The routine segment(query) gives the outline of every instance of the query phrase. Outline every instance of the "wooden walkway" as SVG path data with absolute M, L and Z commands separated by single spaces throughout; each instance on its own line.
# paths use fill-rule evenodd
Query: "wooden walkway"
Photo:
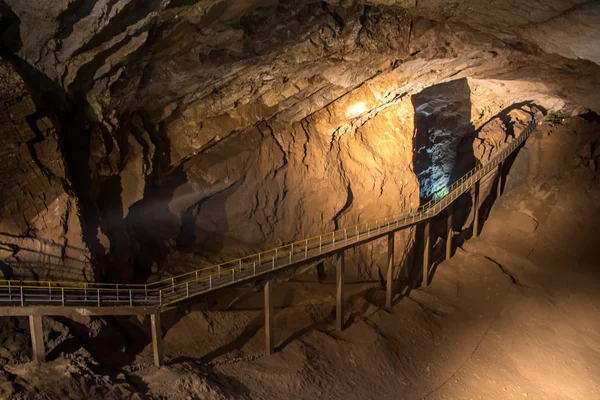
M 336 324 L 338 331 L 343 329 L 344 268 L 345 250 L 386 236 L 388 241 L 386 306 L 391 307 L 393 295 L 394 249 L 394 232 L 424 223 L 423 286 L 427 286 L 429 282 L 430 254 L 431 250 L 430 223 L 432 218 L 446 210 L 448 214 L 446 246 L 446 257 L 450 258 L 452 254 L 452 228 L 453 204 L 459 197 L 468 192 L 472 194 L 475 213 L 474 224 L 474 237 L 479 234 L 479 188 L 481 180 L 490 173 L 502 174 L 503 162 L 534 132 L 537 123 L 534 119 L 520 135 L 492 157 L 489 162 L 470 171 L 436 196 L 433 200 L 414 210 L 316 236 L 245 257 L 194 271 L 153 283 L 124 285 L 80 282 L 34 281 L 0 281 L 0 316 L 29 316 L 32 335 L 34 359 L 42 363 L 45 359 L 41 328 L 41 315 L 60 316 L 84 315 L 95 316 L 118 315 L 150 315 L 156 365 L 162 365 L 162 340 L 160 330 L 160 313 L 182 301 L 220 289 L 250 281 L 260 277 L 269 279 L 276 272 L 329 257 L 335 257 L 337 272 L 337 289 Z M 265 284 L 266 353 L 271 354 L 274 350 L 272 331 L 271 280 Z M 501 188 L 498 184 L 498 196 Z

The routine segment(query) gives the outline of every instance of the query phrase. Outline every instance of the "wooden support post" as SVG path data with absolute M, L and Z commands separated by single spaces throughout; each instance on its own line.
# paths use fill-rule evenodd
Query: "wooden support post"
M 447 225 L 446 248 L 446 259 L 450 259 L 452 257 L 453 247 L 453 211 L 454 205 L 452 202 L 447 209 Z
M 427 287 L 429 283 L 429 271 L 430 263 L 431 241 L 430 228 L 431 220 L 425 220 L 424 237 L 424 242 L 423 265 L 423 273 L 422 286 Z
M 163 347 L 162 328 L 160 316 L 160 312 L 155 312 L 157 313 L 150 314 L 151 328 L 153 348 L 154 362 L 157 367 L 163 366 Z
M 386 307 L 390 310 L 392 306 L 393 290 L 393 279 L 394 257 L 394 232 L 390 232 L 388 235 L 388 243 L 387 266 L 387 271 L 386 294 Z
M 344 273 L 344 269 L 345 259 L 344 250 L 340 250 L 336 255 L 336 283 L 337 289 L 336 300 L 337 298 L 336 307 L 336 329 L 341 332 L 344 327 Z
M 498 168 L 497 177 L 498 175 L 497 193 L 497 197 L 495 198 L 500 198 L 502 194 L 503 186 L 503 163 L 499 163 Z
M 270 355 L 274 353 L 273 319 L 272 316 L 273 312 L 273 308 L 271 300 L 272 294 L 272 281 L 268 280 L 264 287 L 264 297 L 265 331 L 265 350 L 267 355 Z
M 32 360 L 38 363 L 45 363 L 45 351 L 44 346 L 43 333 L 42 316 L 38 315 L 30 315 L 29 318 L 30 328 L 30 332 L 32 343 Z
M 480 181 L 477 181 L 473 187 L 472 198 L 473 207 L 474 211 L 473 232 L 473 237 L 478 237 L 479 233 L 479 197 Z

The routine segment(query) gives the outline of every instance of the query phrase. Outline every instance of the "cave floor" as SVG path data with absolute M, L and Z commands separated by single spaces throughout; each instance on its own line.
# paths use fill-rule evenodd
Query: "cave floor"
M 181 317 L 168 331 L 165 339 L 168 362 L 173 366 L 187 362 L 207 370 L 239 396 L 252 398 L 437 399 L 595 399 L 600 397 L 600 295 L 597 289 L 600 279 L 600 247 L 596 237 L 598 210 L 583 188 L 586 177 L 576 177 L 546 191 L 523 186 L 505 194 L 494 206 L 484 224 L 480 238 L 467 240 L 458 248 L 453 258 L 438 264 L 430 288 L 411 291 L 408 296 L 398 299 L 390 313 L 383 309 L 384 291 L 377 282 L 347 285 L 347 328 L 339 334 L 334 328 L 334 284 L 318 284 L 313 280 L 280 283 L 273 292 L 276 303 L 275 329 L 277 353 L 270 357 L 263 356 L 262 299 L 260 292 L 225 312 L 193 312 Z M 151 367 L 139 372 L 143 380 L 153 382 L 158 372 Z M 140 358 L 150 358 L 147 350 Z M 195 332 L 211 332 L 201 336 Z
M 502 310 L 461 366 L 441 385 L 426 398 L 433 399 L 501 399 L 512 398 L 559 399 L 595 399 L 600 397 L 600 309 L 600 271 L 599 267 L 600 250 L 597 232 L 600 216 L 591 199 L 582 188 L 580 176 L 562 184 L 557 192 L 540 190 L 511 193 L 494 207 L 479 239 L 467 242 L 463 249 L 467 252 L 483 255 L 497 262 L 515 281 L 504 297 Z M 447 263 L 450 268 L 453 260 Z
M 92 399 L 149 398 L 356 399 L 564 399 L 583 400 L 600 398 L 600 269 L 598 177 L 590 191 L 591 173 L 581 168 L 559 180 L 549 176 L 534 184 L 511 185 L 510 173 L 506 192 L 494 205 L 484 221 L 480 237 L 460 243 L 453 257 L 436 265 L 430 287 L 413 290 L 396 301 L 391 311 L 384 310 L 385 292 L 378 281 L 346 284 L 346 330 L 335 332 L 335 284 L 317 282 L 315 270 L 274 286 L 276 354 L 265 357 L 261 290 L 249 293 L 230 291 L 219 294 L 221 302 L 234 304 L 225 311 L 207 311 L 206 305 L 198 304 L 163 315 L 166 366 L 157 369 L 152 363 L 151 344 L 141 339 L 138 348 L 145 348 L 117 367 L 96 362 L 105 350 L 89 339 L 81 349 L 52 356 L 43 367 L 30 362 L 6 364 L 0 378 L 0 395 L 20 390 L 32 396 L 6 398 L 87 398 Z

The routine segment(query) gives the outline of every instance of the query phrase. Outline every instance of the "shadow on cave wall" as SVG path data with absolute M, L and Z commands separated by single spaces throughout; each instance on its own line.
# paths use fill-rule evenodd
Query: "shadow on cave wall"
M 471 122 L 471 92 L 467 78 L 431 86 L 411 97 L 415 113 L 415 124 L 413 140 L 413 160 L 414 170 L 420 185 L 420 201 L 421 205 L 444 196 L 451 184 L 477 165 L 478 160 L 475 156 L 473 146 L 476 136 L 475 128 Z M 415 243 L 412 250 L 414 263 L 410 276 L 410 281 L 421 281 L 423 254 L 424 228 L 422 223 L 416 227 Z M 443 245 L 435 246 L 437 239 L 446 235 L 447 213 L 443 212 L 432 220 L 431 229 L 432 251 L 432 260 L 436 261 L 440 256 Z M 453 230 L 459 230 L 465 225 L 472 207 L 471 196 L 464 195 L 455 202 L 453 221 Z
M 166 259 L 170 251 L 174 250 L 177 245 L 175 238 L 180 226 L 181 220 L 180 216 L 173 214 L 169 209 L 169 205 L 174 196 L 174 191 L 188 180 L 182 164 L 167 176 L 161 180 L 160 184 L 156 183 L 149 185 L 146 190 L 143 199 L 131 206 L 126 221 L 129 233 L 135 240 L 135 260 L 134 281 L 139 282 L 144 282 L 152 272 L 151 268 L 154 263 L 159 265 Z

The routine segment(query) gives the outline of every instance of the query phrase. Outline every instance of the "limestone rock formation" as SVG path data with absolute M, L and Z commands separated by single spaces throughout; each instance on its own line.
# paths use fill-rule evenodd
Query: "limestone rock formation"
M 0 136 L 2 140 L 0 160 L 2 164 L 0 186 L 0 258 L 2 262 L 2 272 L 4 279 L 23 277 L 35 278 L 58 277 L 72 279 L 93 278 L 88 251 L 82 239 L 81 228 L 76 206 L 76 199 L 64 189 L 65 171 L 59 148 L 57 131 L 51 121 L 40 113 L 23 85 L 23 81 L 17 76 L 11 66 L 4 62 L 1 66 L 4 83 L 11 86 L 3 87 L 0 111 Z
M 568 112 L 600 111 L 599 97 L 588 89 L 600 85 L 596 35 L 586 27 L 597 27 L 597 4 L 583 0 L 514 2 L 376 0 L 371 2 L 290 0 L 196 1 L 164 0 L 72 1 L 0 0 L 2 77 L 9 63 L 22 79 L 6 85 L 2 131 L 19 133 L 3 140 L 13 156 L 1 172 L 21 183 L 2 190 L 3 230 L 34 248 L 34 242 L 56 247 L 62 264 L 72 258 L 81 264 L 74 277 L 118 281 L 146 280 L 153 271 L 170 274 L 417 207 L 427 185 L 415 161 L 430 163 L 426 179 L 450 181 L 486 159 L 500 146 L 519 133 L 533 115 L 556 109 Z M 356 278 L 373 278 L 382 264 L 383 242 L 359 250 L 350 261 Z M 397 247 L 399 262 L 408 257 L 415 233 L 407 232 Z M 451 106 L 438 100 L 458 85 L 463 89 Z M 13 262 L 15 241 L 7 240 L 1 258 Z M 432 135 L 428 113 L 445 128 Z M 450 154 L 424 148 L 432 143 Z

